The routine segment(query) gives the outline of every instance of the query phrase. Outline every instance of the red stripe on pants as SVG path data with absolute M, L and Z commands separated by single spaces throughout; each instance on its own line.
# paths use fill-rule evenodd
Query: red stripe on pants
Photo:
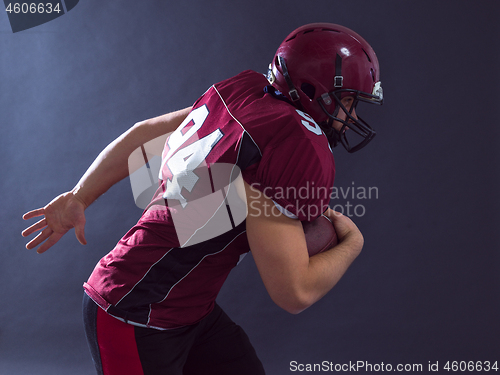
M 139 356 L 135 339 L 134 326 L 125 323 L 111 316 L 99 308 L 97 315 L 97 337 L 104 375 L 144 375 Z

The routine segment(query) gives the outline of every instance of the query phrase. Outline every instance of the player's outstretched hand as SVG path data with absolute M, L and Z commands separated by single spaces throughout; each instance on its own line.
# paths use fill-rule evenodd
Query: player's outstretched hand
M 41 246 L 37 249 L 37 253 L 42 253 L 58 242 L 61 237 L 68 232 L 71 228 L 75 228 L 76 237 L 81 244 L 85 245 L 86 241 L 84 233 L 84 229 L 86 220 L 84 212 L 86 207 L 84 203 L 76 198 L 71 191 L 58 196 L 43 208 L 36 209 L 28 212 L 23 215 L 23 219 L 27 220 L 36 217 L 43 216 L 43 218 L 23 231 L 21 236 L 25 237 L 37 231 L 41 232 L 25 246 L 28 249 L 32 249 L 41 244 Z

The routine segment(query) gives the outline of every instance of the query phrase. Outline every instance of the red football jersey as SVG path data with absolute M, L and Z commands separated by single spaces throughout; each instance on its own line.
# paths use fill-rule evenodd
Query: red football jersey
M 313 220 L 327 209 L 334 180 L 334 160 L 326 137 L 311 117 L 297 109 L 267 86 L 267 79 L 261 74 L 251 71 L 246 71 L 234 77 L 214 85 L 194 104 L 193 109 L 181 126 L 167 138 L 162 157 L 159 188 L 151 204 L 134 227 L 122 238 L 111 252 L 100 260 L 84 287 L 89 296 L 110 314 L 132 324 L 164 329 L 168 329 L 197 323 L 211 311 L 218 293 L 230 271 L 249 250 L 245 229 L 246 202 L 241 192 L 242 179 L 273 200 L 279 210 L 289 216 L 308 221 Z

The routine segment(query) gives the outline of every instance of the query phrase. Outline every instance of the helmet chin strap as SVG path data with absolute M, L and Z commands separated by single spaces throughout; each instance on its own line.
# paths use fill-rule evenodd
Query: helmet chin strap
M 340 143 L 340 134 L 337 130 L 333 128 L 333 120 L 334 119 L 330 118 L 326 121 L 322 122 L 318 124 L 325 134 L 328 140 L 331 147 L 334 148 Z
M 335 104 L 334 111 L 330 114 L 326 109 L 323 104 L 330 105 L 331 103 L 331 98 L 329 97 L 329 93 L 324 93 L 318 100 L 324 112 L 328 115 L 328 119 L 320 125 L 320 126 L 326 135 L 332 148 L 336 147 L 341 141 L 341 136 L 340 132 L 333 127 L 333 121 L 337 118 L 340 108 L 339 104 Z M 337 52 L 335 62 L 335 68 L 334 87 L 340 90 L 343 86 L 342 65 L 342 58 Z M 336 93 L 339 102 L 341 98 L 341 93 Z
M 324 97 L 319 97 L 318 101 L 323 111 L 328 115 L 328 119 L 318 124 L 325 134 L 326 135 L 330 145 L 333 148 L 337 146 L 341 141 L 340 132 L 333 127 L 333 121 L 336 120 L 340 109 L 340 105 L 336 104 L 335 105 L 333 113 L 329 114 L 324 106 L 323 102 L 325 101 Z M 331 99 L 328 98 L 331 104 Z
M 288 94 L 289 94 L 290 98 L 294 104 L 298 103 L 300 98 L 298 92 L 293 83 L 290 77 L 287 66 L 286 65 L 285 59 L 281 56 L 278 55 L 279 66 L 280 65 L 282 69 L 282 73 L 288 86 L 289 90 Z

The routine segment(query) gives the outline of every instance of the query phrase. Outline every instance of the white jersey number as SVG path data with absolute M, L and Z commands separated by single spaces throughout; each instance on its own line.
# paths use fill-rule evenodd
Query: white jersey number
M 304 112 L 297 109 L 296 112 L 304 119 L 302 120 L 301 121 L 302 125 L 307 129 L 317 135 L 321 135 L 322 131 L 318 124 L 317 124 L 311 116 Z
M 185 147 L 181 148 L 202 126 L 209 114 L 208 108 L 205 105 L 192 111 L 177 130 L 168 138 L 167 143 L 169 149 L 163 160 L 159 178 L 166 181 L 166 190 L 163 196 L 164 199 L 175 199 L 180 201 L 183 208 L 187 205 L 187 200 L 183 197 L 181 192 L 183 188 L 191 192 L 199 178 L 193 171 L 204 163 L 206 158 L 213 148 L 222 137 L 223 133 L 218 129 L 204 137 L 196 140 Z M 166 165 L 172 174 L 172 179 L 170 180 L 163 175 L 163 170 Z M 193 125 L 185 131 L 185 127 L 193 122 Z

